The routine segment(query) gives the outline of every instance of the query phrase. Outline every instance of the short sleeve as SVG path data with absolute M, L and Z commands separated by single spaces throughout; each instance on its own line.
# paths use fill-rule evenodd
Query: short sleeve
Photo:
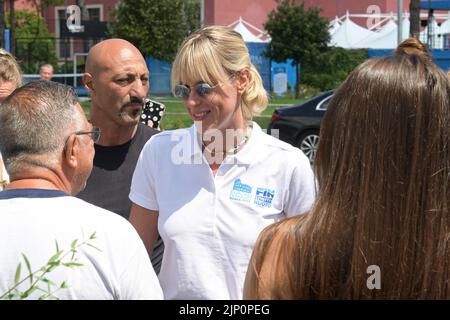
M 290 166 L 291 172 L 288 176 L 284 202 L 285 203 L 284 210 L 287 217 L 303 214 L 310 209 L 315 199 L 316 193 L 316 189 L 314 175 L 308 159 L 299 149 L 298 152 L 294 153 L 295 157 L 291 158 L 292 165 Z
M 155 174 L 158 169 L 158 164 L 155 153 L 157 146 L 153 136 L 145 145 L 140 154 L 133 176 L 131 185 L 129 198 L 134 203 L 149 210 L 159 211 L 159 208 L 156 195 Z

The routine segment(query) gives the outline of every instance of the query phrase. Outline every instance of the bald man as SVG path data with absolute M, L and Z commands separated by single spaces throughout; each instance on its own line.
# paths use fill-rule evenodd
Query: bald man
M 100 139 L 95 145 L 94 167 L 85 189 L 77 196 L 86 201 L 116 213 L 128 219 L 131 207 L 131 203 L 128 197 L 133 173 L 141 150 L 150 137 L 159 131 L 140 123 L 144 99 L 149 89 L 149 71 L 142 55 L 138 49 L 127 41 L 120 39 L 108 39 L 97 44 L 91 48 L 88 54 L 83 82 L 91 97 L 91 121 L 93 125 L 100 128 L 102 133 Z M 160 238 L 154 249 L 151 259 L 156 272 L 159 272 L 163 248 Z

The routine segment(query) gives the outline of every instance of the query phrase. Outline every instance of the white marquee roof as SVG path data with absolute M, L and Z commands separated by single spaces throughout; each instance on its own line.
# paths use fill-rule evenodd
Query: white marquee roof
M 265 32 L 259 29 L 244 20 L 241 16 L 239 19 L 227 26 L 233 28 L 233 30 L 239 32 L 242 36 L 245 42 L 250 42 L 263 43 L 270 42 L 270 39 L 265 39 L 265 40 L 262 38 L 266 37 Z M 255 30 L 256 34 L 250 31 L 249 28 L 253 30 Z
M 344 22 L 338 26 L 339 21 L 338 17 L 330 23 L 329 31 L 331 36 L 330 45 L 341 47 L 348 49 L 359 49 L 363 48 L 376 49 L 393 49 L 398 46 L 397 24 L 394 20 L 394 15 L 387 16 L 383 21 L 384 25 L 377 31 L 371 31 L 352 22 L 347 12 Z M 443 48 L 444 39 L 443 34 L 450 34 L 450 17 L 439 26 L 434 19 L 433 24 L 433 48 Z M 407 39 L 409 36 L 409 31 L 410 23 L 408 17 L 402 18 L 402 39 Z M 427 27 L 420 33 L 420 39 L 425 42 L 427 38 Z
M 330 42 L 330 45 L 335 46 L 346 48 L 350 48 L 354 49 L 359 48 L 356 44 L 362 41 L 367 38 L 372 36 L 373 32 L 358 25 L 349 19 L 348 14 L 344 21 L 339 27 L 332 35 Z

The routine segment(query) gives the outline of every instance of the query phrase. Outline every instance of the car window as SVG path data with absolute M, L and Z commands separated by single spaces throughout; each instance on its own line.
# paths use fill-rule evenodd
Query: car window
M 326 111 L 327 109 L 327 105 L 328 107 L 329 102 L 333 95 L 331 95 L 327 97 L 319 102 L 316 108 L 316 110 L 321 111 Z

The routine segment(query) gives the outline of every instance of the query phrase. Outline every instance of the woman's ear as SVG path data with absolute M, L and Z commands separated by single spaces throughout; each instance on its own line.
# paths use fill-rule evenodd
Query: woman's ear
M 237 89 L 239 94 L 241 94 L 245 91 L 249 84 L 251 75 L 250 71 L 251 70 L 247 67 L 240 71 L 237 78 L 238 82 Z

